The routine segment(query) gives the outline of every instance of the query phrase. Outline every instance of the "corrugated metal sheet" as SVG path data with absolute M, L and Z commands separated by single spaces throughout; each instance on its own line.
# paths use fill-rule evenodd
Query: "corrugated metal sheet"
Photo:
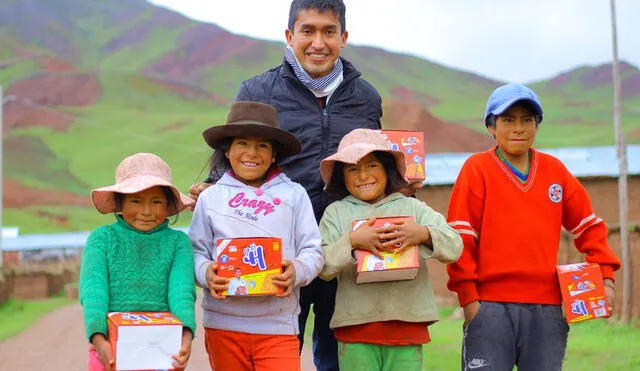
M 83 248 L 90 232 L 70 232 L 68 233 L 44 234 L 38 234 L 22 235 L 15 237 L 4 237 L 2 240 L 2 249 L 5 251 L 27 251 L 45 249 Z M 174 229 L 181 230 L 186 233 L 189 228 L 172 228 Z
M 586 147 L 543 149 L 539 151 L 555 156 L 560 159 L 574 176 L 579 177 L 618 177 L 618 162 L 614 146 L 604 146 L 602 147 Z M 472 153 L 446 153 L 444 154 L 426 154 L 425 159 L 425 165 L 427 178 L 423 184 L 428 185 L 444 185 L 453 184 L 463 164 Z M 634 175 L 640 174 L 640 145 L 629 145 L 627 154 L 629 174 Z

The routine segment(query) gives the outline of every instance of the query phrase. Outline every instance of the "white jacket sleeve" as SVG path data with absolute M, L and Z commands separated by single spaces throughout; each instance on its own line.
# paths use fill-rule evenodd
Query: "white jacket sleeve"
M 216 261 L 216 250 L 214 242 L 213 229 L 210 224 L 210 220 L 207 214 L 207 200 L 206 193 L 211 190 L 207 189 L 200 195 L 195 208 L 190 228 L 188 234 L 192 244 L 194 253 L 195 273 L 196 282 L 202 287 L 207 287 L 206 276 L 206 270 L 209 265 Z
M 319 229 L 316 222 L 311 202 L 305 190 L 300 185 L 296 191 L 297 195 L 295 198 L 293 225 L 294 229 L 293 233 L 296 252 L 296 256 L 292 261 L 296 275 L 295 287 L 305 286 L 309 284 L 313 279 L 317 277 L 323 266 L 324 260 Z

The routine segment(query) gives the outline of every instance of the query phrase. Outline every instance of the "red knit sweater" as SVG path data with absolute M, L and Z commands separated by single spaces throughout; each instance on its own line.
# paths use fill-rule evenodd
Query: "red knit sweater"
M 555 269 L 559 247 L 562 225 L 573 235 L 576 248 L 585 255 L 587 262 L 600 263 L 603 277 L 613 279 L 613 272 L 620 267 L 620 262 L 606 242 L 607 229 L 603 221 L 594 215 L 588 195 L 580 183 L 557 158 L 532 149 L 531 165 L 527 181 L 523 184 L 498 157 L 494 148 L 488 151 L 471 156 L 463 166 L 454 186 L 449 205 L 448 222 L 463 236 L 464 248 L 461 258 L 455 263 L 448 265 L 449 289 L 457 292 L 461 307 L 475 300 L 543 304 L 561 304 L 561 295 Z

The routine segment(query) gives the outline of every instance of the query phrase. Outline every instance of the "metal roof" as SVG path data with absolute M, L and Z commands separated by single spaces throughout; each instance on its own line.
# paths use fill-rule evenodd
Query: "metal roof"
M 539 151 L 552 155 L 560 159 L 574 176 L 579 177 L 617 177 L 619 172 L 617 156 L 614 146 L 604 146 L 600 147 L 587 147 L 539 149 Z M 462 166 L 473 153 L 442 153 L 438 154 L 425 154 L 426 180 L 422 183 L 426 185 L 446 185 L 454 183 Z M 628 145 L 627 149 L 628 171 L 630 175 L 640 175 L 640 145 Z
M 2 250 L 7 251 L 27 251 L 45 249 L 83 248 L 90 233 L 91 232 L 70 232 L 66 233 L 20 235 L 13 237 L 2 237 Z M 174 229 L 180 230 L 186 233 L 189 229 L 185 227 L 173 228 Z

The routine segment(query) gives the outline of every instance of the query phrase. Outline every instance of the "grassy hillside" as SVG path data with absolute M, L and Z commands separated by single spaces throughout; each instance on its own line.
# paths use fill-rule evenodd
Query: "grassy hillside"
M 4 160 L 5 178 L 11 187 L 5 194 L 4 222 L 8 225 L 19 225 L 23 233 L 65 230 L 86 230 L 113 218 L 98 215 L 88 202 L 90 189 L 112 183 L 114 169 L 122 158 L 136 152 L 154 152 L 166 159 L 173 169 L 175 182 L 184 192 L 193 181 L 204 179 L 209 151 L 201 137 L 201 132 L 211 125 L 223 123 L 241 81 L 281 63 L 284 43 L 262 41 L 232 34 L 215 25 L 199 23 L 141 0 L 125 0 L 72 2 L 67 0 L 7 0 L 0 3 L 0 82 L 6 94 L 14 94 L 20 99 L 5 106 Z M 498 82 L 409 55 L 391 53 L 380 49 L 350 45 L 343 53 L 380 92 L 386 102 L 407 102 L 429 111 L 420 117 L 436 117 L 442 124 L 455 123 L 483 132 L 482 117 L 486 98 Z M 545 110 L 545 120 L 538 136 L 538 147 L 576 146 L 612 144 L 610 66 L 585 66 L 532 85 L 541 97 Z M 640 143 L 640 72 L 637 67 L 625 64 L 623 70 L 624 113 L 623 124 L 630 143 Z M 382 118 L 387 125 L 402 127 L 389 115 Z M 187 223 L 191 216 L 187 213 L 180 218 L 180 224 Z M 462 132 L 451 128 L 451 135 Z

